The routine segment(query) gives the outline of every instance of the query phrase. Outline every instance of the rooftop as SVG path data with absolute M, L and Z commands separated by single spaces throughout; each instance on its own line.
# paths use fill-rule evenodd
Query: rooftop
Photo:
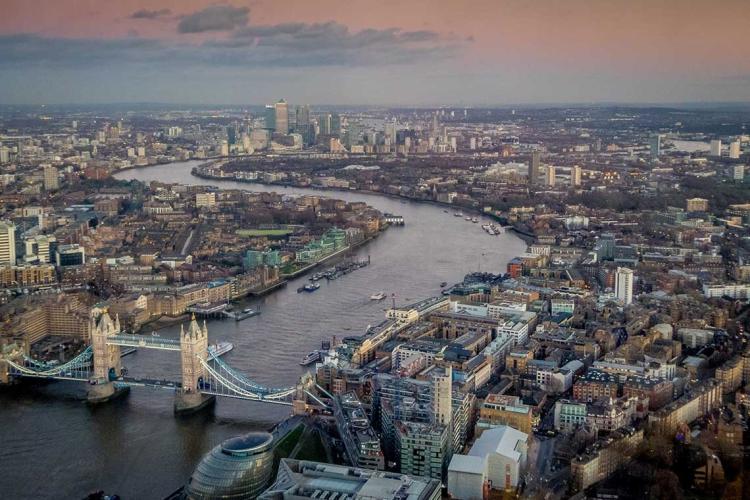
M 257 498 L 264 500 L 290 498 L 325 498 L 341 500 L 359 498 L 365 498 L 387 500 L 426 500 L 439 496 L 440 484 L 438 480 L 380 471 L 341 466 L 323 463 L 293 460 L 284 458 L 281 461 L 275 483 Z

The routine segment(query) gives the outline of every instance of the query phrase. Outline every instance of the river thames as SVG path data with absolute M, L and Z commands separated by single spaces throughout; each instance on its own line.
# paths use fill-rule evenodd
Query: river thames
M 456 283 L 471 271 L 504 272 L 507 261 L 525 250 L 524 242 L 512 234 L 489 236 L 477 225 L 445 212 L 442 207 L 364 193 L 315 190 L 198 179 L 190 174 L 191 169 L 202 162 L 192 161 L 124 171 L 116 175 L 117 179 L 203 184 L 256 191 L 274 191 L 288 195 L 311 194 L 353 201 L 364 201 L 382 211 L 404 216 L 405 226 L 391 228 L 355 252 L 356 259 L 371 258 L 371 265 L 331 282 L 323 281 L 317 293 L 299 295 L 295 290 L 308 280 L 303 276 L 267 296 L 246 303 L 261 309 L 261 315 L 241 321 L 209 320 L 209 342 L 230 341 L 235 347 L 223 359 L 256 381 L 271 386 L 292 386 L 303 371 L 298 362 L 307 352 L 320 347 L 321 340 L 364 333 L 368 325 L 380 322 L 390 301 L 372 302 L 369 297 L 375 292 L 395 293 L 397 306 L 439 294 L 441 282 Z M 80 498 L 97 489 L 129 499 L 163 498 L 185 483 L 202 455 L 225 438 L 255 429 L 267 429 L 290 413 L 287 407 L 219 398 L 213 412 L 177 419 L 172 416 L 173 395 L 165 390 L 134 388 L 124 400 L 92 409 L 80 400 L 85 388 L 71 383 L 52 383 L 44 385 L 25 384 L 0 392 L 0 490 L 5 498 Z M 179 380 L 179 357 L 174 353 L 141 350 L 123 360 L 131 375 Z M 179 326 L 160 330 L 161 336 L 178 338 Z

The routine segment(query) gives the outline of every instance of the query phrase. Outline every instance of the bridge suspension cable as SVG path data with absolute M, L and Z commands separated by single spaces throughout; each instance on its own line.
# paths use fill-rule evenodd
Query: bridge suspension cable
M 275 388 L 265 387 L 251 381 L 224 362 L 216 358 L 212 358 L 208 361 L 199 358 L 207 373 L 209 380 L 204 381 L 204 386 L 200 388 L 201 392 L 215 394 L 221 396 L 227 396 L 259 401 L 276 402 L 284 404 L 290 404 L 282 400 L 296 392 L 297 387 Z
M 92 363 L 93 351 L 91 345 L 75 357 L 66 363 L 61 365 L 53 365 L 49 363 L 36 360 L 25 355 L 23 365 L 10 360 L 6 360 L 11 367 L 15 375 L 45 378 L 54 378 L 84 380 L 90 378 L 92 370 Z

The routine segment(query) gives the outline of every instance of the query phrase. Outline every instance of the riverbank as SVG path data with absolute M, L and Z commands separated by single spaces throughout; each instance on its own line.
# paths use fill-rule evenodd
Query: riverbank
M 338 256 L 345 254 L 350 251 L 352 251 L 372 241 L 380 235 L 383 231 L 379 231 L 376 235 L 368 237 L 361 241 L 347 246 L 325 257 L 320 260 L 310 264 L 292 273 L 281 275 L 287 280 L 296 278 L 304 275 L 332 259 Z
M 191 175 L 205 180 L 227 181 L 273 187 L 277 186 L 285 188 L 289 188 L 308 189 L 322 191 L 332 191 L 352 193 L 363 193 L 375 196 L 381 196 L 393 199 L 432 205 L 453 210 L 459 209 L 464 212 L 476 215 L 488 217 L 501 224 L 504 229 L 527 235 L 528 233 L 523 232 L 508 224 L 507 219 L 494 214 L 485 212 L 477 208 L 461 206 L 435 200 L 429 200 L 411 197 L 398 194 L 389 193 L 364 189 L 356 189 L 310 185 L 299 185 L 281 182 L 269 183 L 244 179 L 239 179 L 232 177 L 221 177 L 209 175 L 199 170 L 206 165 L 203 164 L 191 169 Z

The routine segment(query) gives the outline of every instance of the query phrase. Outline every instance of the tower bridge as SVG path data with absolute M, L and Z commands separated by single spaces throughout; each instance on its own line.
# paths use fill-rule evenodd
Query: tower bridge
M 210 355 L 208 349 L 208 330 L 206 324 L 199 325 L 194 316 L 186 329 L 182 325 L 179 339 L 169 339 L 156 336 L 143 336 L 122 333 L 117 315 L 114 319 L 106 312 L 97 317 L 91 316 L 91 344 L 75 357 L 64 364 L 57 364 L 36 360 L 26 355 L 20 350 L 12 350 L 0 353 L 0 381 L 16 378 L 31 378 L 88 382 L 88 400 L 93 403 L 108 401 L 126 392 L 132 387 L 149 387 L 173 391 L 175 395 L 175 413 L 187 413 L 196 411 L 212 403 L 218 396 L 274 404 L 294 406 L 296 412 L 306 411 L 308 396 L 317 404 L 325 405 L 314 392 L 315 388 L 314 379 L 309 375 L 302 377 L 296 385 L 287 387 L 269 387 L 255 382 L 216 356 Z M 171 381 L 130 377 L 122 367 L 121 347 L 129 347 L 179 352 L 181 363 L 181 381 Z

